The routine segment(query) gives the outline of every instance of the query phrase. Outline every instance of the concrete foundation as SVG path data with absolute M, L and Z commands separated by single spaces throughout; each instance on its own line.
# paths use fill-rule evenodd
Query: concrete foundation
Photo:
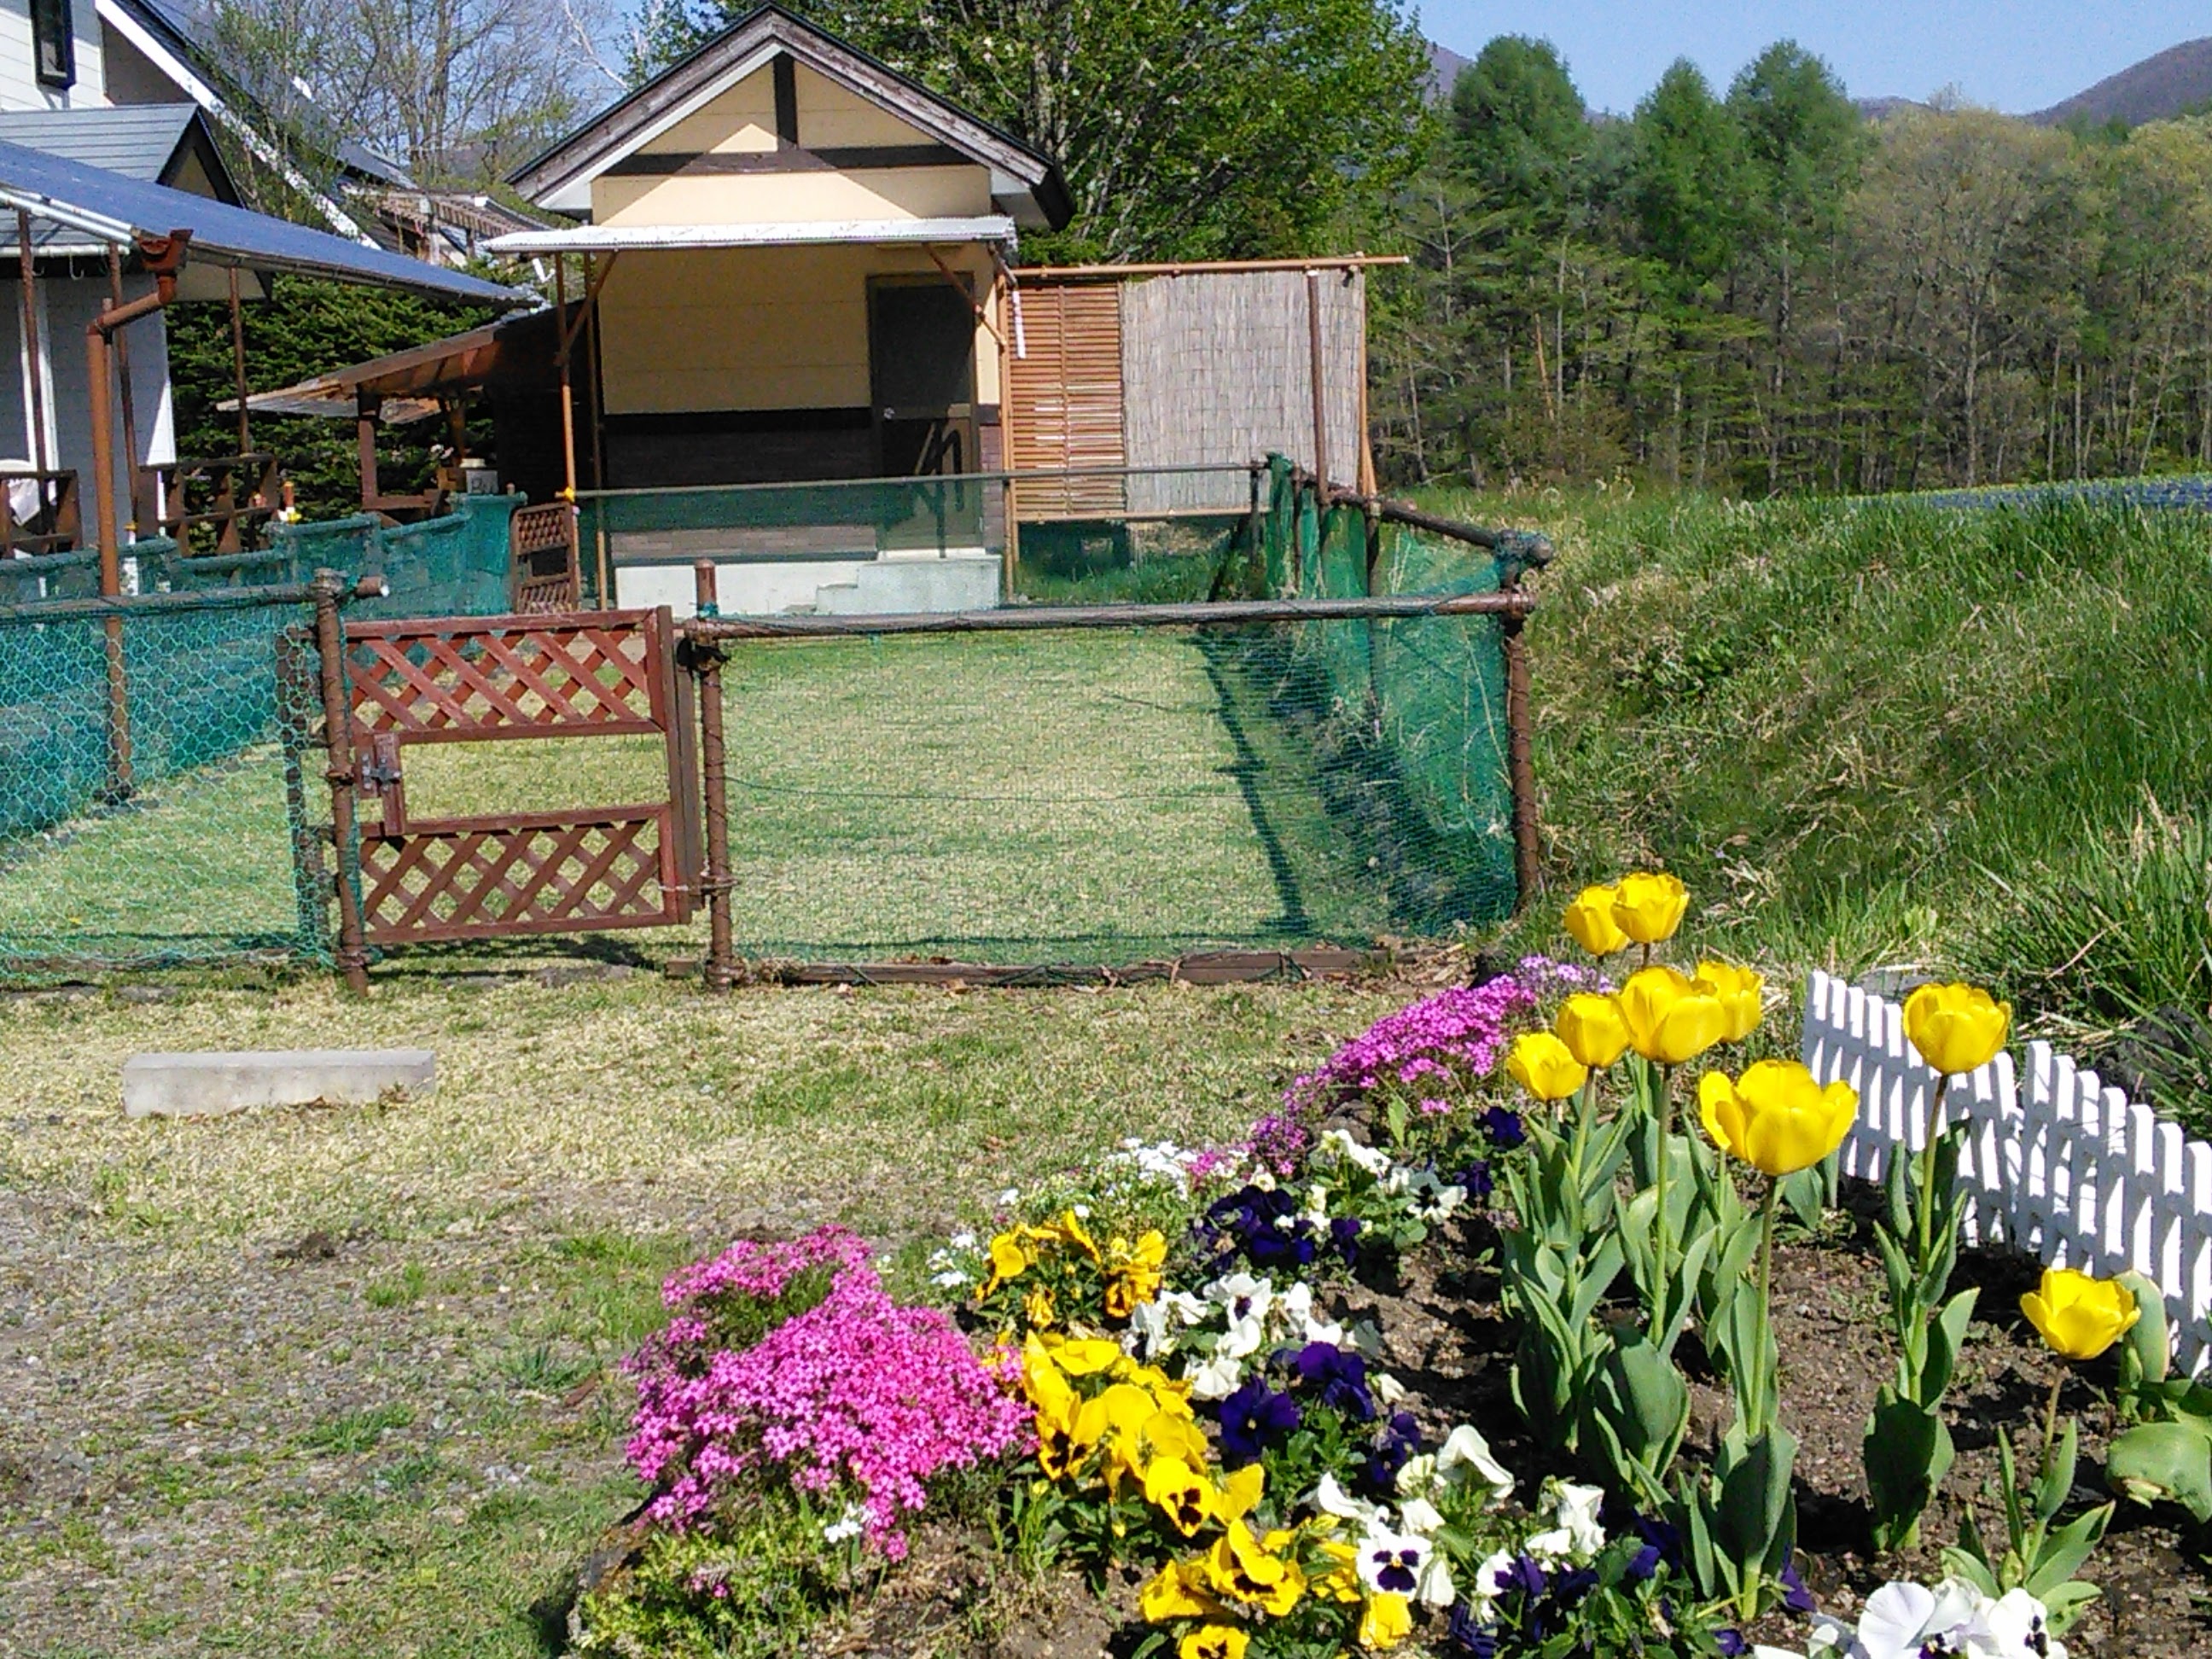
M 419 1097 L 434 1091 L 434 1054 L 428 1049 L 141 1054 L 130 1058 L 123 1068 L 124 1105 L 128 1116 L 220 1115 L 253 1107 L 370 1103 L 392 1092 Z

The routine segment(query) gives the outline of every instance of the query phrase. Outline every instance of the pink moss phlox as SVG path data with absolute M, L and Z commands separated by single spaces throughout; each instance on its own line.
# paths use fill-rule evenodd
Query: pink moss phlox
M 816 1266 L 866 1267 L 869 1255 L 866 1242 L 847 1229 L 828 1225 L 795 1240 L 767 1242 L 737 1241 L 720 1255 L 679 1270 L 668 1278 L 663 1286 L 663 1304 L 672 1309 L 734 1292 L 761 1299 L 774 1298 L 798 1274 Z
M 680 1529 L 699 1522 L 741 1478 L 778 1466 L 802 1494 L 822 1495 L 848 1483 L 858 1488 L 865 1534 L 894 1560 L 906 1553 L 902 1517 L 923 1508 L 929 1478 L 1026 1448 L 1030 1413 L 1012 1390 L 1019 1371 L 1002 1353 L 979 1358 L 941 1310 L 896 1305 L 866 1263 L 865 1246 L 849 1234 L 828 1229 L 787 1246 L 742 1246 L 671 1279 L 715 1294 L 776 1295 L 794 1273 L 824 1261 L 840 1263 L 824 1301 L 785 1321 L 742 1352 L 714 1347 L 703 1322 L 681 1316 L 624 1364 L 639 1387 L 639 1402 L 626 1455 L 639 1477 L 659 1489 L 647 1510 L 654 1519 Z
M 1434 1115 L 1432 1103 L 1443 1099 L 1437 1084 L 1480 1082 L 1493 1073 L 1513 1035 L 1530 1025 L 1538 1008 L 1538 988 L 1567 983 L 1559 974 L 1579 976 L 1582 971 L 1533 957 L 1524 959 L 1517 974 L 1498 975 L 1479 986 L 1449 988 L 1386 1016 L 1337 1050 L 1322 1066 L 1296 1079 L 1285 1093 L 1283 1107 L 1255 1123 L 1250 1144 L 1251 1153 L 1282 1174 L 1290 1174 L 1312 1140 L 1314 1127 L 1334 1103 L 1389 1085 L 1419 1088 L 1422 1110 Z

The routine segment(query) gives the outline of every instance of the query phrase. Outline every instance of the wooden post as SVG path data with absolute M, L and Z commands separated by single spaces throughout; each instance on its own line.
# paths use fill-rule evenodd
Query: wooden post
M 47 470 L 49 455 L 45 415 L 43 379 L 36 317 L 36 273 L 32 246 L 31 216 L 27 211 L 19 209 L 16 216 L 19 237 L 21 296 L 24 357 L 27 372 L 33 453 L 36 468 L 42 472 Z
M 380 396 L 365 389 L 356 390 L 357 449 L 362 510 L 373 512 L 380 493 L 376 444 L 376 430 L 381 400 Z
M 710 939 L 703 982 L 711 993 L 727 993 L 736 978 L 731 899 L 732 891 L 727 813 L 727 780 L 720 674 L 722 645 L 695 639 L 689 643 L 698 678 L 703 813 L 705 817 L 706 868 L 703 884 L 709 909 Z M 700 560 L 694 565 L 697 616 L 710 619 L 719 616 L 716 569 L 712 560 Z
M 558 371 L 563 463 L 563 499 L 574 504 L 577 484 L 576 452 L 566 293 L 566 255 L 556 253 L 556 326 L 560 331 L 556 362 Z
M 1506 681 L 1507 764 L 1512 801 L 1516 912 L 1526 908 L 1534 897 L 1540 873 L 1539 821 L 1533 765 L 1531 684 L 1522 614 L 1510 611 L 1499 617 Z
M 241 457 L 252 452 L 249 410 L 247 407 L 248 387 L 239 271 L 235 265 L 228 270 L 228 302 L 237 410 L 237 453 Z
M 335 958 L 350 991 L 359 995 L 368 993 L 368 956 L 358 888 L 358 847 L 356 820 L 356 771 L 350 731 L 350 711 L 343 671 L 343 637 L 337 602 L 347 588 L 337 572 L 319 569 L 313 584 L 316 635 L 327 760 L 325 776 L 331 788 L 339 935 Z
M 148 516 L 141 512 L 143 487 L 127 331 L 116 334 L 113 343 L 125 451 L 124 471 L 128 498 L 130 527 L 135 538 Z M 112 305 L 118 309 L 125 304 L 121 251 L 118 245 L 110 244 L 107 255 Z
M 1322 272 L 1310 267 L 1306 272 L 1310 384 L 1315 449 L 1314 474 L 1321 493 L 1321 504 L 1325 509 L 1330 485 L 1321 293 Z
M 590 411 L 594 490 L 607 489 L 604 441 L 604 398 L 603 372 L 598 323 L 599 292 L 611 272 L 616 256 L 611 255 L 608 264 L 589 289 L 590 297 L 585 319 L 586 348 L 591 379 Z M 594 563 L 596 600 L 602 609 L 614 605 L 609 541 L 602 510 L 594 515 Z
M 119 544 L 115 510 L 108 337 L 97 320 L 86 330 L 86 343 L 100 593 L 111 601 L 121 596 Z M 112 613 L 104 619 L 109 761 L 108 795 L 114 800 L 127 798 L 134 788 L 122 617 Z

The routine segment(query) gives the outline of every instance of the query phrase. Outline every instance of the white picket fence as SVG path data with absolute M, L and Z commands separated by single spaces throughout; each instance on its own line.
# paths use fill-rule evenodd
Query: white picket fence
M 1970 1241 L 2008 1243 L 2053 1264 L 2106 1277 L 2133 1268 L 2159 1285 L 2166 1303 L 2179 1365 L 2194 1375 L 2212 1358 L 2212 1145 L 2192 1139 L 2043 1042 L 2028 1042 L 2026 1086 L 2017 1084 L 2012 1054 L 2002 1052 L 1978 1072 L 1954 1079 L 1942 1103 L 1945 1125 L 1966 1121 L 1958 1179 L 1973 1194 L 1964 1223 Z M 1929 1101 L 1937 1079 L 1905 1041 L 1899 1006 L 1816 971 L 1808 982 L 1802 1057 L 1822 1083 L 1842 1079 L 1860 1092 L 1860 1114 L 1841 1151 L 1844 1173 L 1878 1182 L 1893 1152 L 1920 1150 Z

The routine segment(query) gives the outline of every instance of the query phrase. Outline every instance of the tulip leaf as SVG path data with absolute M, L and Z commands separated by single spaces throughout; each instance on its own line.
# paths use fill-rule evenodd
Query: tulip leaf
M 1782 1199 L 1799 1224 L 1809 1231 L 1818 1230 L 1822 1218 L 1828 1192 L 1828 1178 L 1824 1166 L 1816 1164 L 1797 1171 L 1782 1180 Z
M 2051 1592 L 2069 1581 L 2087 1561 L 2103 1536 L 2117 1507 L 2108 1502 L 2081 1516 L 2046 1537 L 2035 1561 L 2027 1564 L 2028 1576 L 2024 1588 L 2048 1605 Z
M 2142 1382 L 2159 1383 L 2166 1381 L 2170 1366 L 2170 1341 L 2166 1307 L 2160 1289 L 2140 1273 L 2130 1271 L 2118 1275 L 2118 1282 L 2131 1291 L 2140 1316 L 2124 1338 L 2126 1357 L 2131 1360 L 2135 1376 Z
M 1744 1440 L 1740 1423 L 1730 1429 L 1714 1466 L 1721 1479 L 1713 1540 L 1717 1552 L 1738 1569 L 1737 1583 L 1747 1583 L 1759 1574 L 1777 1575 L 1789 1563 L 1795 1544 L 1795 1510 L 1791 1500 L 1791 1475 L 1798 1443 L 1786 1430 L 1777 1425 L 1755 1440 Z
M 2069 1419 L 2052 1449 L 2052 1453 L 2036 1483 L 2034 1492 L 2034 1515 L 2039 1521 L 2048 1522 L 2056 1518 L 2071 1491 L 2075 1474 L 2078 1454 L 2078 1425 Z
M 1866 1428 L 1863 1451 L 1877 1547 L 1894 1550 L 1915 1532 L 1918 1520 L 1950 1466 L 1954 1455 L 1949 1436 L 1938 1413 L 1887 1385 L 1881 1390 Z
M 2116 1493 L 2145 1506 L 2161 1499 L 2179 1503 L 2200 1524 L 2212 1520 L 2212 1440 L 2192 1423 L 2166 1422 L 2140 1425 L 2115 1437 L 2106 1450 L 2106 1480 Z

